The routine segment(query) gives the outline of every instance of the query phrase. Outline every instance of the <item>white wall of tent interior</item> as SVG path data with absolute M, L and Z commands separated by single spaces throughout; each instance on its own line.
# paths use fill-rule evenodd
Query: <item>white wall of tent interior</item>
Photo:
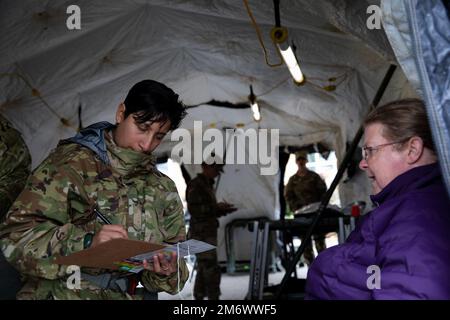
M 0 110 L 21 132 L 31 152 L 34 168 L 42 161 L 61 139 L 71 136 L 82 126 L 104 120 L 113 122 L 115 110 L 132 84 L 147 78 L 158 80 L 173 88 L 189 108 L 181 127 L 192 133 L 198 120 L 202 131 L 213 128 L 223 133 L 231 129 L 278 129 L 280 154 L 305 148 L 311 152 L 320 151 L 325 156 L 333 150 L 340 164 L 390 65 L 397 67 L 382 96 L 380 103 L 406 97 L 425 97 L 430 109 L 440 101 L 445 108 L 438 107 L 432 133 L 441 130 L 443 138 L 437 142 L 443 166 L 449 168 L 449 97 L 442 92 L 433 99 L 423 86 L 426 76 L 432 84 L 431 93 L 438 94 L 434 88 L 437 80 L 426 68 L 420 68 L 422 57 L 414 47 L 416 34 L 411 22 L 418 21 L 407 8 L 416 7 L 419 14 L 445 2 L 438 0 L 420 5 L 418 0 L 341 0 L 280 0 L 278 17 L 272 0 L 225 0 L 203 1 L 165 0 L 114 0 L 40 1 L 25 0 L 0 2 Z M 219 260 L 226 261 L 224 227 L 233 220 L 263 217 L 275 220 L 280 218 L 280 170 L 271 175 L 260 175 L 261 164 L 226 164 L 226 168 L 217 187 L 217 197 L 233 202 L 240 210 L 220 219 L 219 244 Z M 339 193 L 342 206 L 357 201 L 369 202 L 369 181 L 357 167 L 360 152 L 356 152 L 339 185 Z M 306 80 L 300 86 L 294 82 L 286 67 L 278 54 L 271 32 L 276 25 L 287 28 L 289 43 L 296 46 L 295 53 Z M 246 230 L 236 230 L 235 236 L 242 239 L 235 249 L 235 260 L 250 260 L 250 233 Z M 171 141 L 169 134 L 157 151 L 160 159 L 167 159 L 179 141 Z M 80 28 L 69 28 L 68 19 L 73 15 L 66 10 L 72 3 L 79 7 Z M 250 85 L 259 104 L 261 117 L 258 122 L 253 119 L 249 101 Z M 450 62 L 448 53 L 435 64 L 447 69 L 443 83 L 450 84 L 448 72 Z M 200 171 L 199 165 L 185 163 L 184 167 L 191 176 Z M 442 41 L 449 40 L 447 27 Z M 199 144 L 204 147 L 210 142 L 203 139 Z M 251 147 L 247 144 L 244 150 L 248 156 Z

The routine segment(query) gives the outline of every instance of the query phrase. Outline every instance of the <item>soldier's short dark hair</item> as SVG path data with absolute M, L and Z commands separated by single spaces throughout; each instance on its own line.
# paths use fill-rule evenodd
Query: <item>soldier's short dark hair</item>
M 137 123 L 144 123 L 148 121 L 153 122 L 165 122 L 169 120 L 171 124 L 170 130 L 174 130 L 180 125 L 181 121 L 186 115 L 186 107 L 179 99 L 179 95 L 162 83 L 152 80 L 144 80 L 135 84 L 128 93 L 124 102 L 125 108 L 125 117 L 132 115 Z

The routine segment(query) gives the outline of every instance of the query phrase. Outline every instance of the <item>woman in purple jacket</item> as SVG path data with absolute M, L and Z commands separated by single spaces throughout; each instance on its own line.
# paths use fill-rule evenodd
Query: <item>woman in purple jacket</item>
M 366 172 L 372 184 L 374 194 L 371 198 L 376 208 L 363 217 L 344 244 L 327 249 L 319 255 L 309 269 L 306 288 L 306 299 L 450 299 L 450 201 L 445 189 L 434 148 L 424 105 L 422 101 L 415 99 L 406 99 L 393 102 L 378 108 L 370 113 L 364 123 L 365 131 L 365 140 L 360 168 Z

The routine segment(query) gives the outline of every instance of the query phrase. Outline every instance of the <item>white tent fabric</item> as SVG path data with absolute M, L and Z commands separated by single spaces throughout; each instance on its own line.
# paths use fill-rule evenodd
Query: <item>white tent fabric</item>
M 76 2 L 81 11 L 81 30 L 68 30 L 66 9 L 73 1 L 21 1 L 5 0 L 0 3 L 0 75 L 0 110 L 23 134 L 32 154 L 34 167 L 42 161 L 59 140 L 73 135 L 78 125 L 78 106 L 82 106 L 81 120 L 84 126 L 104 119 L 113 122 L 115 110 L 133 84 L 143 79 L 158 80 L 173 88 L 187 105 L 203 104 L 190 110 L 181 127 L 192 130 L 194 120 L 201 120 L 205 129 L 212 126 L 221 129 L 245 124 L 243 129 L 256 128 L 249 109 L 234 109 L 215 107 L 204 104 L 212 99 L 235 103 L 247 102 L 251 83 L 261 105 L 262 119 L 258 127 L 265 129 L 279 129 L 281 145 L 301 146 L 321 142 L 336 150 L 338 159 L 342 159 L 346 142 L 352 139 L 390 63 L 395 63 L 393 52 L 383 30 L 369 30 L 366 25 L 368 5 L 379 5 L 379 1 L 337 1 L 281 0 L 280 5 L 281 25 L 288 27 L 290 39 L 298 46 L 297 54 L 308 81 L 304 86 L 295 86 L 285 66 L 273 68 L 267 66 L 254 28 L 251 23 L 243 2 L 238 0 L 187 1 L 179 0 L 80 0 Z M 278 216 L 278 175 L 261 177 L 257 166 L 228 165 L 218 188 L 218 196 L 227 198 L 243 208 L 233 217 Z M 275 23 L 272 1 L 250 0 L 249 5 L 261 30 L 270 61 L 275 64 L 279 59 L 268 35 Z M 383 101 L 412 95 L 413 91 L 402 71 L 397 70 Z M 363 186 L 349 183 L 341 188 L 344 204 L 353 199 L 368 198 L 367 180 L 361 175 L 354 179 Z M 320 87 L 331 84 L 328 79 L 336 76 L 340 82 L 335 91 L 326 91 Z M 169 136 L 157 152 L 166 154 L 174 144 Z M 61 118 L 68 119 L 68 124 L 62 124 Z M 222 225 L 229 220 L 222 219 Z
M 68 119 L 73 127 L 77 126 L 77 108 L 80 103 L 83 107 L 82 121 L 85 125 L 104 119 L 113 120 L 113 112 L 132 84 L 144 78 L 152 78 L 164 82 L 178 92 L 186 104 L 196 104 L 213 99 L 240 102 L 247 100 L 249 83 L 253 83 L 256 94 L 266 91 L 284 79 L 289 81 L 262 98 L 277 111 L 328 126 L 330 122 L 341 129 L 343 141 L 353 135 L 388 64 L 389 48 L 384 40 L 382 49 L 377 41 L 383 34 L 381 30 L 366 30 L 365 25 L 367 1 L 336 4 L 332 1 L 313 5 L 305 1 L 281 1 L 281 23 L 289 28 L 291 38 L 297 43 L 300 60 L 307 77 L 325 79 L 345 73 L 346 79 L 335 92 L 327 92 L 307 84 L 303 87 L 296 87 L 290 80 L 286 67 L 270 68 L 266 66 L 254 31 L 241 1 L 80 1 L 76 4 L 81 8 L 81 30 L 68 30 L 66 25 L 68 1 L 37 2 L 33 1 L 3 1 L 1 5 L 1 73 L 18 74 L 1 78 L 2 94 L 2 110 L 23 132 L 32 152 L 34 165 L 40 162 L 61 137 L 73 135 L 73 129 L 65 127 L 59 122 L 58 116 Z M 274 23 L 272 2 L 254 2 L 249 4 L 263 32 L 271 60 L 278 60 L 268 35 Z M 24 77 L 59 116 L 54 115 L 32 92 L 19 75 Z M 338 27 L 351 30 L 358 38 L 340 31 Z M 270 127 L 269 118 L 263 117 L 262 127 Z M 299 134 L 305 133 L 302 126 L 298 126 Z M 47 129 L 53 129 L 50 138 Z M 205 121 L 210 120 L 204 112 Z M 211 121 L 218 120 L 211 115 Z M 361 24 L 357 29 L 353 24 Z
M 381 6 L 383 14 L 383 25 L 388 35 L 388 37 L 396 54 L 397 60 L 402 63 L 402 67 L 405 71 L 411 84 L 416 91 L 420 91 L 420 86 L 418 72 L 412 55 L 411 32 L 405 12 L 405 6 L 404 1 L 382 1 Z

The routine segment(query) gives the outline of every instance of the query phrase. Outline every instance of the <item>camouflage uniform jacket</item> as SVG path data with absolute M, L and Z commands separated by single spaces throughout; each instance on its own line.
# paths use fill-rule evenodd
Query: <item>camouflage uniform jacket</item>
M 289 180 L 285 190 L 285 197 L 290 209 L 293 211 L 295 211 L 306 205 L 316 202 L 320 201 L 327 188 L 325 183 L 318 174 L 312 171 L 307 170 L 305 176 L 299 176 L 298 174 L 294 174 Z
M 217 237 L 217 232 L 219 211 L 217 209 L 217 202 L 213 187 L 214 183 L 214 180 L 207 177 L 201 173 L 197 175 L 197 177 L 191 180 L 188 185 L 186 191 L 186 199 L 189 212 L 191 216 L 190 227 L 190 238 L 200 239 L 205 239 L 209 237 Z
M 33 173 L 24 190 L 8 212 L 7 219 L 0 227 L 0 245 L 5 256 L 25 277 L 26 283 L 18 295 L 18 299 L 126 299 L 142 297 L 132 297 L 125 293 L 109 289 L 102 289 L 86 280 L 81 280 L 81 289 L 73 290 L 67 288 L 66 280 L 70 274 L 66 273 L 68 267 L 51 263 L 56 255 L 67 255 L 84 249 L 84 238 L 87 233 L 98 231 L 101 225 L 95 218 L 92 208 L 96 207 L 114 224 L 122 224 L 128 232 L 129 238 L 157 243 L 175 243 L 186 238 L 182 206 L 174 182 L 155 169 L 153 157 L 132 150 L 120 148 L 115 145 L 108 131 L 112 125 L 104 125 L 85 130 L 87 137 L 83 138 L 83 132 L 68 141 L 63 141 Z M 180 284 L 177 283 L 177 272 L 170 276 L 164 276 L 145 270 L 141 275 L 141 281 L 145 287 L 153 291 L 165 291 L 173 294 L 183 287 L 188 275 L 188 271 L 183 259 L 180 259 Z M 83 267 L 80 271 L 92 274 L 99 274 L 110 271 Z
M 30 173 L 31 167 L 31 158 L 27 147 L 22 138 L 20 133 L 12 127 L 10 123 L 4 117 L 0 115 L 0 221 L 1 221 L 16 198 L 22 190 Z

